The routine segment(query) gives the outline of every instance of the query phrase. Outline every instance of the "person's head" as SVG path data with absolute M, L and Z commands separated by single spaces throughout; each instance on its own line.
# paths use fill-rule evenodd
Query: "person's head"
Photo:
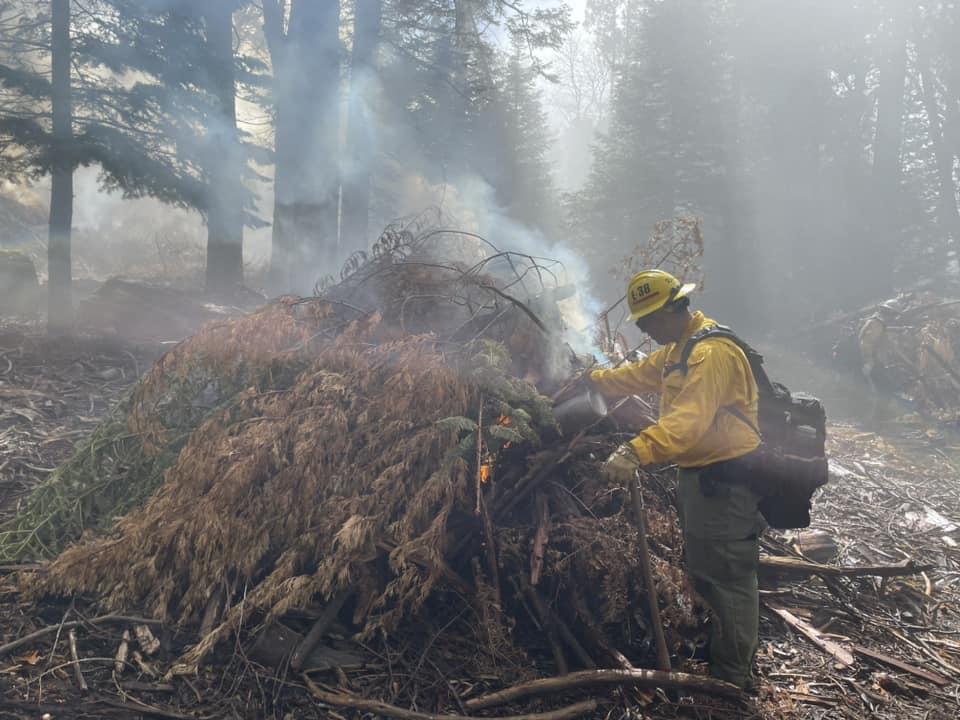
M 672 274 L 659 270 L 647 270 L 636 274 L 631 280 L 628 286 L 627 299 L 632 321 L 656 342 L 662 345 L 680 341 L 690 322 L 689 295 L 695 288 L 695 283 L 681 284 Z

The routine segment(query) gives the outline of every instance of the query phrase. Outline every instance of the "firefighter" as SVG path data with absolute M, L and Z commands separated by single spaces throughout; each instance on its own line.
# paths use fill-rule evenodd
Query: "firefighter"
M 862 373 L 870 388 L 872 397 L 872 421 L 878 425 L 889 412 L 891 396 L 894 390 L 888 369 L 892 345 L 887 329 L 897 318 L 901 310 L 901 304 L 897 298 L 880 304 L 874 313 L 867 318 L 859 330 L 858 336 Z
M 639 362 L 593 372 L 590 378 L 596 389 L 609 398 L 652 391 L 660 393 L 660 420 L 617 449 L 603 465 L 603 474 L 612 485 L 625 486 L 635 480 L 639 467 L 676 462 L 678 469 L 678 508 L 684 536 L 686 565 L 695 587 L 712 611 L 709 654 L 711 675 L 751 691 L 755 689 L 752 667 L 758 644 L 759 597 L 758 592 L 758 535 L 765 525 L 758 509 L 759 498 L 745 478 L 726 478 L 720 483 L 708 471 L 717 464 L 755 451 L 760 442 L 757 432 L 758 390 L 745 354 L 733 341 L 714 337 L 695 344 L 685 372 L 677 365 L 687 340 L 696 332 L 717 324 L 698 311 L 692 312 L 689 306 L 694 284 L 682 284 L 666 271 L 650 270 L 635 274 L 628 286 L 627 298 L 632 322 L 662 347 Z

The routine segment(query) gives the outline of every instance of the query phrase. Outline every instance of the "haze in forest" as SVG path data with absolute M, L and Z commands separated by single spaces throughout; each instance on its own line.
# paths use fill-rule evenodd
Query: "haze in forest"
M 450 219 L 502 246 L 561 257 L 601 307 L 617 299 L 657 221 L 677 216 L 702 218 L 705 247 L 703 303 L 721 320 L 756 335 L 778 335 L 912 289 L 956 294 L 957 168 L 960 151 L 960 51 L 954 39 L 960 13 L 954 3 L 893 0 L 582 0 L 575 2 L 476 0 L 386 0 L 215 2 L 101 0 L 85 3 L 0 1 L 0 73 L 5 111 L 0 112 L 0 158 L 8 185 L 2 203 L 9 220 L 0 244 L 27 249 L 45 273 L 49 179 L 64 157 L 73 177 L 73 277 L 135 272 L 175 274 L 180 261 L 195 268 L 195 281 L 221 293 L 242 281 L 268 292 L 308 292 L 356 251 L 365 250 L 389 222 L 439 205 Z M 69 138 L 54 131 L 53 11 L 71 9 L 69 45 L 73 118 Z

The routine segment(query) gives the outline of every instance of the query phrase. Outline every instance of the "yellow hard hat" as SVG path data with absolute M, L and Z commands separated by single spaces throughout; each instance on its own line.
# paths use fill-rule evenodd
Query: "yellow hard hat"
M 632 323 L 653 313 L 666 305 L 690 294 L 696 287 L 694 283 L 682 284 L 671 274 L 661 270 L 647 270 L 638 273 L 632 278 L 628 286 L 627 299 Z

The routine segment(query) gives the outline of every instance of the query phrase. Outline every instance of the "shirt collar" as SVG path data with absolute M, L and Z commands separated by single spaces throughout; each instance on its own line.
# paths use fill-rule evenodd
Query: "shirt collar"
M 701 311 L 694 311 L 690 320 L 681 338 L 669 348 L 668 353 L 672 355 L 685 347 L 687 342 L 692 336 L 692 335 L 700 330 L 710 322 Z

